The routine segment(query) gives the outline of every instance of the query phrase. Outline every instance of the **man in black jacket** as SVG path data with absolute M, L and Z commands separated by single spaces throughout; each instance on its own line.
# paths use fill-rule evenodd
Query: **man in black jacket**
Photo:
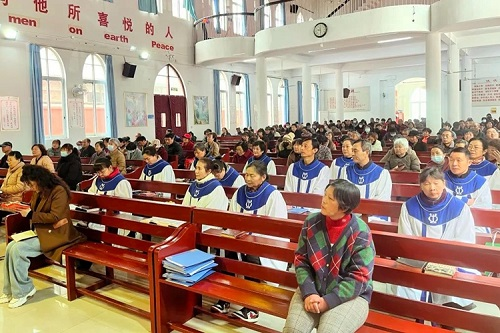
M 168 154 L 168 156 L 174 156 L 174 155 L 178 156 L 178 168 L 184 168 L 184 159 L 185 161 L 184 153 L 182 147 L 179 143 L 174 140 L 175 138 L 175 134 L 173 133 L 169 133 L 165 135 L 165 141 L 166 147 Z
M 417 130 L 413 130 L 409 132 L 408 136 L 409 146 L 415 151 L 427 151 L 427 144 L 419 140 L 418 135 L 419 134 Z
M 3 142 L 1 145 L 2 151 L 4 154 L 0 161 L 0 168 L 8 168 L 7 159 L 8 154 L 12 151 L 12 143 L 10 142 Z
M 91 144 L 91 143 L 90 139 L 86 138 L 83 140 L 82 141 L 82 148 L 80 151 L 80 156 L 81 158 L 88 157 L 90 158 L 95 153 L 95 149 Z

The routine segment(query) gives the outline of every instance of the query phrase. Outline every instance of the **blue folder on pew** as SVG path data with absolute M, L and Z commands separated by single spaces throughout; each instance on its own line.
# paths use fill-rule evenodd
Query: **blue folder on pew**
M 188 251 L 187 251 L 170 256 L 165 258 L 163 262 L 164 267 L 170 270 L 184 274 L 193 274 L 200 271 L 200 267 L 214 261 L 215 255 L 201 251 L 197 249 L 193 249 Z
M 186 276 L 180 273 L 174 272 L 167 272 L 162 275 L 167 281 L 179 284 L 186 286 L 191 286 L 201 280 L 214 273 L 214 270 L 210 269 L 205 269 L 191 276 Z

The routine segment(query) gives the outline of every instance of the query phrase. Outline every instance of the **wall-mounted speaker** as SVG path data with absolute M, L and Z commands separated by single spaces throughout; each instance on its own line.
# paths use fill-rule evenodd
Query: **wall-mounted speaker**
M 290 7 L 290 13 L 296 14 L 297 13 L 298 13 L 299 6 L 296 4 L 291 4 Z
M 125 62 L 123 66 L 123 69 L 122 74 L 124 77 L 133 78 L 134 78 L 136 69 L 137 66 L 133 64 L 126 62 Z
M 343 98 L 348 98 L 350 93 L 350 89 L 348 88 L 344 88 L 343 91 Z
M 237 75 L 232 75 L 231 80 L 231 85 L 237 86 L 239 85 L 241 80 L 241 76 Z

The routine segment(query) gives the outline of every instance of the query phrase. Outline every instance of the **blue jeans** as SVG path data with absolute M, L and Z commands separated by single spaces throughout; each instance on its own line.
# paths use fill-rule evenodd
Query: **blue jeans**
M 32 279 L 28 275 L 28 271 L 30 264 L 30 257 L 36 257 L 42 254 L 39 239 L 37 237 L 17 242 L 13 241 L 9 243 L 6 249 L 4 264 L 4 279 L 3 294 L 10 295 L 14 298 L 21 298 L 28 294 L 34 287 Z

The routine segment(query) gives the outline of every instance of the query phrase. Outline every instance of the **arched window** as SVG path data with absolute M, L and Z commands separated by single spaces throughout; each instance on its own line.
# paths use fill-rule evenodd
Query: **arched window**
M 279 125 L 284 123 L 284 119 L 286 119 L 285 112 L 286 108 L 285 103 L 285 85 L 284 80 L 281 80 L 278 87 L 278 121 Z
M 244 20 L 242 15 L 235 15 L 232 17 L 233 21 L 233 29 L 235 34 L 238 35 L 244 35 L 244 28 L 243 24 Z M 243 13 L 244 11 L 243 0 L 233 0 L 232 5 L 232 12 L 235 13 Z
M 304 17 L 302 13 L 299 13 L 297 17 L 297 23 L 303 23 L 304 21 Z
M 179 74 L 174 67 L 169 64 L 160 70 L 156 78 L 155 83 L 154 90 L 154 94 L 159 95 L 172 95 L 185 96 L 185 90 L 183 82 Z
M 109 115 L 107 111 L 106 100 L 106 81 L 105 66 L 103 61 L 97 54 L 92 54 L 86 57 L 82 73 L 83 83 L 85 92 L 83 96 L 84 98 L 84 124 L 86 136 L 97 136 L 106 135 L 108 132 Z
M 411 114 L 411 118 L 414 119 L 418 119 L 425 118 L 426 116 L 426 90 L 422 88 L 416 88 L 413 92 L 410 98 Z
M 42 90 L 44 133 L 46 139 L 64 138 L 68 136 L 66 134 L 67 123 L 66 94 L 65 73 L 62 61 L 56 52 L 50 48 L 40 48 L 40 56 L 42 71 Z
M 311 107 L 312 113 L 312 120 L 314 121 L 318 121 L 318 113 L 319 115 L 318 104 L 319 99 L 318 92 L 318 86 L 316 83 L 312 83 L 311 86 L 311 97 L 312 109 Z
M 272 6 L 265 6 L 264 9 L 264 28 L 269 28 L 272 26 L 271 7 Z
M 268 120 L 268 124 L 266 125 L 272 126 L 275 122 L 274 117 L 273 98 L 273 88 L 271 80 L 268 77 L 267 82 L 267 106 Z
M 275 26 L 278 27 L 283 26 L 284 24 L 284 13 L 283 9 L 284 3 L 283 3 L 276 5 L 275 14 Z
M 246 92 L 246 86 L 248 83 L 243 75 L 240 80 L 240 84 L 236 86 L 236 92 L 235 90 L 236 96 L 235 100 L 236 108 L 236 127 L 247 127 L 248 125 L 247 113 Z
M 229 87 L 228 81 L 226 76 L 221 70 L 220 75 L 220 114 L 221 128 L 223 127 L 230 128 L 230 120 L 228 107 Z

